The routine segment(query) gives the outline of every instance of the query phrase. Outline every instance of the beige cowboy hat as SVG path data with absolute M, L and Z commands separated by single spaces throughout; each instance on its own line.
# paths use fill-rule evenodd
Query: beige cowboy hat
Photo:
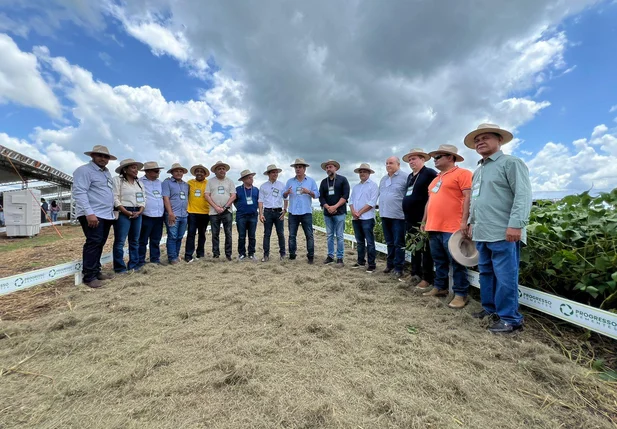
M 142 171 L 153 170 L 162 170 L 165 168 L 160 166 L 159 166 L 157 162 L 153 161 L 148 162 L 144 163 L 143 168 L 140 170 Z
M 167 172 L 169 174 L 171 174 L 173 170 L 178 169 L 182 169 L 184 174 L 188 174 L 188 170 L 179 163 L 173 163 L 171 167 Z
M 467 134 L 467 135 L 464 139 L 464 144 L 471 149 L 475 149 L 475 145 L 474 141 L 475 137 L 481 134 L 488 133 L 496 133 L 502 137 L 502 144 L 509 143 L 513 138 L 513 134 L 507 130 L 501 129 L 498 125 L 494 124 L 486 123 L 481 123 L 477 128 L 477 129 Z
M 241 172 L 240 177 L 238 180 L 239 181 L 243 181 L 241 180 L 248 176 L 253 176 L 257 174 L 253 172 L 249 169 L 246 169 Z
M 362 170 L 366 170 L 370 171 L 371 175 L 375 173 L 375 171 L 371 169 L 370 164 L 366 163 L 361 163 L 359 167 L 354 170 L 354 173 L 359 173 L 361 169 Z
M 444 144 L 445 145 L 440 145 L 437 150 L 429 152 L 428 154 L 429 156 L 434 158 L 437 154 L 444 153 L 454 155 L 455 159 L 456 162 L 460 162 L 464 161 L 464 158 L 460 155 L 458 154 L 458 150 L 457 146 Z
M 222 161 L 218 161 L 209 169 L 212 171 L 216 171 L 216 169 L 220 166 L 224 166 L 226 172 L 230 170 L 230 166 L 227 164 L 222 162 Z
M 107 147 L 102 145 L 95 145 L 91 151 L 85 152 L 83 153 L 86 155 L 90 156 L 93 154 L 101 154 L 108 155 L 111 161 L 112 160 L 117 160 L 117 157 L 111 155 Z
M 321 164 L 321 168 L 324 170 L 326 170 L 327 165 L 334 165 L 337 169 L 338 170 L 340 169 L 340 165 L 337 161 L 330 159 L 322 163 Z
M 205 172 L 205 177 L 207 177 L 210 175 L 210 171 L 204 165 L 200 164 L 199 164 L 191 167 L 190 170 L 191 175 L 195 176 L 195 170 L 199 168 L 203 169 Z
M 289 166 L 294 167 L 298 165 L 305 165 L 303 166 L 308 167 L 310 166 L 304 159 L 300 158 L 296 158 L 295 162 Z
M 416 148 L 412 149 L 405 155 L 402 158 L 404 162 L 409 162 L 410 157 L 415 155 L 423 157 L 426 161 L 430 160 L 431 156 L 427 153 L 424 152 L 423 149 L 419 148 Z
M 267 175 L 272 171 L 276 170 L 279 174 L 280 173 L 283 171 L 280 167 L 279 169 L 275 164 L 270 164 L 269 166 L 268 164 L 266 171 L 262 174 Z
M 142 168 L 144 164 L 140 162 L 138 162 L 132 159 L 125 159 L 120 162 L 120 164 L 115 170 L 116 174 L 117 172 L 119 175 L 123 168 L 132 165 L 137 165 L 138 171 Z
M 472 267 L 477 265 L 479 260 L 479 254 L 473 241 L 463 236 L 462 232 L 460 230 L 451 235 L 448 244 L 448 249 L 453 259 L 460 264 L 467 267 Z

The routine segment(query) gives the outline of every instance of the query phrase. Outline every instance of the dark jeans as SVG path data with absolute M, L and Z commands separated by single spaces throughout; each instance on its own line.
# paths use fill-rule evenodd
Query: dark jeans
M 283 256 L 286 254 L 284 231 L 284 219 L 280 219 L 283 210 L 279 210 L 264 208 L 263 214 L 265 219 L 264 226 L 264 233 L 263 244 L 264 256 L 269 256 L 270 250 L 270 240 L 273 226 L 275 226 L 278 238 L 279 250 L 280 255 Z
M 160 263 L 160 243 L 163 232 L 163 216 L 159 217 L 149 217 L 142 214 L 142 223 L 139 242 L 139 267 L 145 265 L 148 245 L 149 243 L 150 253 L 150 263 Z
M 449 267 L 452 265 L 454 285 L 452 289 L 455 295 L 463 296 L 467 296 L 469 287 L 469 283 L 467 275 L 467 268 L 457 262 L 452 258 L 448 248 L 448 242 L 453 233 L 447 232 L 429 232 L 430 242 L 430 248 L 436 271 L 434 283 L 434 287 L 441 290 L 449 290 Z
M 101 271 L 100 259 L 112 225 L 115 220 L 110 220 L 98 218 L 99 223 L 97 227 L 93 228 L 88 227 L 86 216 L 79 216 L 78 218 L 86 239 L 86 241 L 83 247 L 82 266 L 83 282 L 87 283 L 97 278 L 97 276 Z
M 254 256 L 256 247 L 256 233 L 258 218 L 257 213 L 252 214 L 242 214 L 240 215 L 236 214 L 236 223 L 238 234 L 238 254 L 241 256 L 247 256 L 246 241 L 246 237 L 248 232 L 248 256 Z
M 405 257 L 405 223 L 404 219 L 382 218 L 382 227 L 388 251 L 387 256 L 387 267 L 392 268 L 397 272 L 402 272 L 404 267 Z
M 188 213 L 188 231 L 185 246 L 185 261 L 189 261 L 193 259 L 193 254 L 195 250 L 195 236 L 198 232 L 198 241 L 196 255 L 199 258 L 203 258 L 205 254 L 206 231 L 210 218 L 209 214 L 198 214 Z
M 520 256 L 520 242 L 497 241 L 499 242 L 477 242 L 476 247 L 479 253 L 479 261 L 481 300 L 483 308 L 490 313 L 496 313 L 502 320 L 516 326 L 523 323 L 523 317 L 518 310 L 518 280 Z
M 434 282 L 434 263 L 431 255 L 430 246 L 430 240 L 425 244 L 425 248 L 419 250 L 412 254 L 412 274 L 417 276 L 431 284 Z M 406 222 L 406 232 L 413 234 L 419 232 L 420 222 Z
M 226 257 L 231 257 L 232 251 L 232 230 L 233 216 L 231 212 L 228 210 L 222 214 L 210 215 L 210 220 L 212 236 L 212 246 L 213 256 L 216 257 L 220 256 L 219 241 L 221 223 L 223 225 L 225 240 L 224 248 Z
M 306 238 L 307 246 L 307 256 L 310 261 L 314 258 L 314 239 L 312 225 L 312 213 L 306 213 L 308 214 L 296 215 L 288 214 L 288 225 L 289 233 L 288 246 L 290 255 L 296 255 L 297 247 L 296 238 L 300 223 L 301 224 Z
M 114 225 L 113 261 L 114 272 L 119 273 L 138 268 L 139 262 L 139 239 L 141 230 L 142 216 L 132 219 L 120 212 L 119 216 Z M 128 236 L 129 247 L 129 259 L 127 266 L 124 261 L 124 253 L 123 249 Z M 139 207 L 124 207 L 130 212 L 135 212 L 139 211 Z
M 374 230 L 375 223 L 375 219 L 357 220 L 353 220 L 352 223 L 357 245 L 357 263 L 361 265 L 365 265 L 367 256 L 369 267 L 376 267 L 376 254 Z
M 188 217 L 176 217 L 174 225 L 169 225 L 167 213 L 164 218 L 167 229 L 167 241 L 166 245 L 168 260 L 170 262 L 179 258 L 182 241 L 187 228 Z

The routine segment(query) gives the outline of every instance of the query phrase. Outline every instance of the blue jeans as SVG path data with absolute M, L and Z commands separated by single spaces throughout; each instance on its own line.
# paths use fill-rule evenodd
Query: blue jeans
M 256 248 L 256 233 L 258 218 L 256 213 L 252 214 L 246 214 L 236 215 L 236 222 L 238 234 L 238 254 L 241 256 L 247 256 L 246 241 L 246 236 L 248 232 L 248 256 L 254 256 Z
M 188 213 L 188 231 L 185 246 L 185 260 L 189 261 L 193 259 L 193 254 L 195 251 L 195 237 L 198 233 L 196 256 L 202 259 L 205 255 L 206 231 L 210 218 L 209 214 Z
M 83 276 L 83 282 L 86 283 L 96 279 L 102 268 L 100 262 L 104 246 L 107 240 L 111 227 L 115 221 L 99 218 L 98 226 L 94 228 L 90 228 L 85 215 L 77 217 L 86 238 L 83 248 L 82 272 Z
M 324 214 L 327 236 L 327 246 L 328 256 L 334 257 L 334 237 L 336 236 L 337 245 L 336 246 L 336 259 L 343 259 L 344 255 L 344 233 L 346 214 L 342 214 L 333 216 L 328 216 Z
M 397 272 L 402 272 L 404 267 L 405 257 L 405 235 L 406 231 L 405 226 L 405 219 L 381 218 L 384 236 L 387 246 L 387 267 L 392 268 Z
M 284 256 L 286 253 L 284 231 L 284 219 L 280 219 L 282 213 L 282 209 L 272 209 L 264 208 L 263 215 L 265 219 L 264 226 L 264 233 L 263 244 L 264 256 L 269 256 L 270 250 L 270 240 L 273 226 L 275 226 L 278 240 L 280 256 Z
M 142 224 L 139 242 L 139 267 L 145 265 L 148 243 L 150 250 L 150 263 L 160 263 L 160 243 L 163 231 L 163 216 L 159 217 L 149 217 L 142 214 Z
M 224 213 L 210 216 L 210 220 L 212 237 L 212 247 L 213 257 L 220 257 L 220 245 L 219 241 L 221 225 L 222 223 L 225 237 L 224 248 L 225 256 L 231 259 L 232 251 L 232 230 L 233 216 L 230 210 L 226 210 Z
M 374 231 L 375 219 L 367 219 L 365 220 L 353 220 L 352 223 L 357 245 L 357 263 L 360 265 L 365 265 L 367 256 L 368 260 L 368 267 L 376 267 L 376 253 Z
M 170 262 L 179 258 L 182 241 L 184 235 L 187 227 L 188 217 L 177 217 L 173 226 L 169 226 L 168 217 L 169 216 L 165 215 L 165 224 L 167 228 L 167 242 L 166 244 L 168 259 Z
M 142 220 L 142 216 L 132 219 L 122 213 L 121 212 L 114 225 L 113 260 L 113 267 L 115 272 L 119 273 L 134 269 L 139 267 L 139 242 Z M 123 248 L 128 236 L 129 248 L 129 260 L 128 265 L 125 265 Z M 139 207 L 125 207 L 125 209 L 131 212 L 135 212 L 139 211 Z
M 289 254 L 294 256 L 296 255 L 297 247 L 296 236 L 301 223 L 306 239 L 307 245 L 307 258 L 311 261 L 314 257 L 314 240 L 312 222 L 312 213 L 308 213 L 299 215 L 288 214 L 288 221 L 289 237 L 288 242 Z
M 457 262 L 452 258 L 448 248 L 448 242 L 453 233 L 446 232 L 431 232 L 429 234 L 429 242 L 431 254 L 435 267 L 435 272 L 434 287 L 440 290 L 449 290 L 449 268 L 452 267 L 454 284 L 452 289 L 455 295 L 466 297 L 468 293 L 469 285 L 469 281 L 467 275 L 467 268 Z
M 52 222 L 57 222 L 58 212 L 54 211 L 50 211 L 50 214 Z
M 477 242 L 476 247 L 479 253 L 479 262 L 481 302 L 484 309 L 490 313 L 495 313 L 504 321 L 516 326 L 523 323 L 523 317 L 518 310 L 518 282 L 520 255 L 520 242 L 508 242 L 504 240 L 496 242 Z

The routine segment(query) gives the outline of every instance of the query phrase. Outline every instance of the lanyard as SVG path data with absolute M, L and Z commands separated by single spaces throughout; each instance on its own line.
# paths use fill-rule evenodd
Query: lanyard
M 243 188 L 245 196 L 245 200 L 248 200 L 247 190 L 243 185 Z M 251 200 L 252 198 L 252 186 L 249 190 L 251 194 Z

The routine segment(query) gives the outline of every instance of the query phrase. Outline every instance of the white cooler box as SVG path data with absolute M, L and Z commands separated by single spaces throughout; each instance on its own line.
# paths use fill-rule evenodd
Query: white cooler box
M 31 190 L 27 189 L 23 190 L 3 192 L 6 233 L 7 237 L 24 236 L 31 237 L 40 233 L 41 213 L 40 205 L 41 191 L 33 189 Z

